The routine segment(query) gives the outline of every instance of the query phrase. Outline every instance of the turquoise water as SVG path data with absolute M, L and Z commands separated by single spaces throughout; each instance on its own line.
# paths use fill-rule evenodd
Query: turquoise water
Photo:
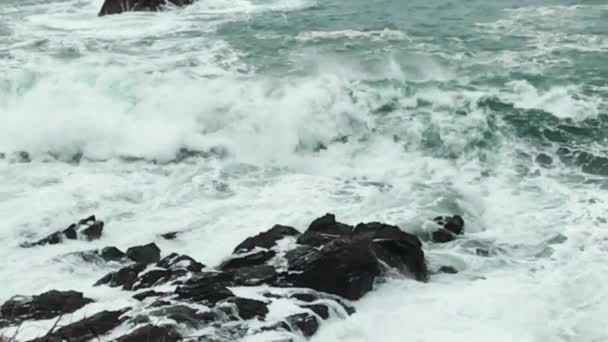
M 277 222 L 304 228 L 311 218 L 329 211 L 348 223 L 380 219 L 424 236 L 429 228 L 424 220 L 446 212 L 463 214 L 467 223 L 467 237 L 445 246 L 424 242 L 431 268 L 450 263 L 461 271 L 457 276 L 437 276 L 428 284 L 415 284 L 405 279 L 390 279 L 358 304 L 359 313 L 346 321 L 327 323 L 314 341 L 401 341 L 406 337 L 413 341 L 474 341 L 595 342 L 608 340 L 602 321 L 608 306 L 608 287 L 603 279 L 606 274 L 608 179 L 608 5 L 601 1 L 427 1 L 201 0 L 191 7 L 155 13 L 135 13 L 97 18 L 102 0 L 5 0 L 0 3 L 0 231 L 1 254 L 0 279 L 10 279 L 0 294 L 0 301 L 16 293 L 37 293 L 46 288 L 65 287 L 90 293 L 107 308 L 122 302 L 124 294 L 91 288 L 100 270 L 56 261 L 63 253 L 92 247 L 78 243 L 39 251 L 35 258 L 16 247 L 26 236 L 38 236 L 92 212 L 106 220 L 109 234 L 98 244 L 124 247 L 152 240 L 165 248 L 186 253 L 210 265 L 219 263 L 233 244 Z M 157 235 L 172 230 L 188 231 L 182 242 L 159 241 Z M 491 249 L 490 258 L 476 256 L 475 247 Z

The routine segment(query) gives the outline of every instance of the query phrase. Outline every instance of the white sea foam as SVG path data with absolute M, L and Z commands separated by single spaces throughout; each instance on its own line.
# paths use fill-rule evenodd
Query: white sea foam
M 299 33 L 296 39 L 302 41 L 315 41 L 327 39 L 331 40 L 338 39 L 369 39 L 379 41 L 389 41 L 394 40 L 396 41 L 409 39 L 406 33 L 399 30 L 384 29 L 382 30 L 374 30 L 366 31 L 350 30 L 328 31 L 312 31 Z

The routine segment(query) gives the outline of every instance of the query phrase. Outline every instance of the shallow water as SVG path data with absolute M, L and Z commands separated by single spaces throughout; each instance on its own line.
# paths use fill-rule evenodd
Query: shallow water
M 599 1 L 422 1 L 206 0 L 184 9 L 96 18 L 101 0 L 4 0 L 0 5 L 0 163 L 0 279 L 0 302 L 16 294 L 33 294 L 52 289 L 78 289 L 98 300 L 90 309 L 119 307 L 132 300 L 127 292 L 91 286 L 107 269 L 62 256 L 69 252 L 113 245 L 122 248 L 154 241 L 165 251 L 178 251 L 215 266 L 243 239 L 280 222 L 304 230 L 313 218 L 332 211 L 345 223 L 380 220 L 423 235 L 427 219 L 446 212 L 462 214 L 467 222 L 466 237 L 448 245 L 424 244 L 431 268 L 449 264 L 462 271 L 457 275 L 435 275 L 427 285 L 397 278 L 380 284 L 357 304 L 358 313 L 346 320 L 326 322 L 313 341 L 481 341 L 596 342 L 608 340 L 603 320 L 608 312 L 607 257 L 608 147 L 608 5 Z M 92 213 L 107 221 L 103 239 L 93 243 L 73 242 L 36 249 L 20 249 L 18 243 L 44 236 Z M 178 240 L 166 241 L 158 236 L 169 231 L 186 231 Z M 31 326 L 22 333 L 36 336 L 44 327 Z M 489 258 L 476 255 L 476 247 L 490 250 Z

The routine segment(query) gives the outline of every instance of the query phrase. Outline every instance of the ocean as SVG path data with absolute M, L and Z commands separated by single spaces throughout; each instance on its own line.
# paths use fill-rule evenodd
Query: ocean
M 459 214 L 466 220 L 465 235 L 448 244 L 423 243 L 430 268 L 451 264 L 460 273 L 432 275 L 426 284 L 397 276 L 386 279 L 356 303 L 357 313 L 347 318 L 324 321 L 310 342 L 437 342 L 608 342 L 608 111 L 608 3 L 598 0 L 412 1 L 384 0 L 200 0 L 191 6 L 152 13 L 134 13 L 97 17 L 103 0 L 1 0 L 0 9 L 0 304 L 17 294 L 28 295 L 55 289 L 76 289 L 95 299 L 93 310 L 121 307 L 130 302 L 132 293 L 92 284 L 112 267 L 65 256 L 69 253 L 112 245 L 122 248 L 154 241 L 161 249 L 187 254 L 211 266 L 220 264 L 241 240 L 281 223 L 304 230 L 313 219 L 329 212 L 348 224 L 381 220 L 423 237 L 430 232 L 428 220 L 438 215 Z M 20 243 L 43 237 L 93 213 L 107 223 L 101 240 L 75 241 L 31 249 L 21 248 Z M 49 328 L 42 323 L 22 330 L 22 339 L 34 337 Z M 178 239 L 164 240 L 159 234 L 180 231 Z

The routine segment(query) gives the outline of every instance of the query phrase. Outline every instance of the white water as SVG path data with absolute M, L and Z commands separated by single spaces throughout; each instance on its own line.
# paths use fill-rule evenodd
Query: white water
M 501 137 L 500 145 L 482 162 L 468 148 L 488 130 L 484 111 L 474 105 L 483 96 L 496 95 L 519 107 L 541 109 L 575 119 L 596 115 L 605 104 L 599 99 L 581 97 L 576 88 L 555 87 L 545 93 L 522 81 L 503 88 L 461 92 L 426 86 L 407 96 L 398 85 L 376 89 L 363 83 L 390 75 L 397 83 L 415 77 L 389 57 L 374 73 L 353 62 L 331 57 L 299 57 L 317 69 L 305 77 L 274 78 L 259 76 L 230 43 L 201 34 L 176 55 L 170 39 L 157 41 L 143 58 L 129 45 L 145 37 L 192 30 L 214 32 L 220 22 L 244 20 L 263 11 L 297 11 L 314 3 L 278 0 L 264 5 L 246 1 L 206 1 L 180 12 L 95 18 L 101 1 L 65 1 L 59 6 L 23 5 L 18 18 L 6 24 L 13 34 L 0 51 L 11 55 L 0 62 L 10 86 L 0 94 L 0 151 L 10 153 L 6 160 L 0 160 L 0 262 L 0 303 L 16 294 L 34 294 L 53 289 L 77 289 L 98 301 L 68 319 L 76 319 L 99 309 L 137 305 L 128 292 L 91 285 L 110 269 L 63 257 L 66 253 L 114 245 L 122 249 L 154 240 L 166 254 L 175 251 L 189 255 L 211 266 L 219 264 L 242 239 L 280 222 L 303 230 L 313 218 L 331 211 L 348 224 L 379 219 L 417 233 L 425 229 L 423 221 L 438 214 L 463 213 L 467 222 L 466 237 L 450 245 L 425 245 L 431 267 L 448 264 L 462 271 L 457 275 L 436 275 L 427 285 L 400 278 L 387 281 L 356 304 L 358 313 L 348 319 L 325 322 L 313 341 L 467 341 L 599 342 L 608 340 L 603 320 L 608 314 L 607 270 L 608 232 L 604 218 L 608 195 L 596 186 L 562 179 L 571 172 L 558 162 L 554 169 L 538 169 L 538 177 L 516 173 L 516 149 L 534 153 L 534 149 Z M 19 249 L 19 242 L 40 238 L 92 213 L 107 222 L 103 238 L 92 243 L 72 242 L 35 249 Z M 199 151 L 221 146 L 228 154 L 222 158 L 193 159 L 180 163 L 123 162 L 119 156 L 171 161 L 180 146 Z M 452 81 L 452 72 L 437 65 L 414 76 L 427 80 Z M 68 63 L 30 51 L 38 45 L 47 50 L 84 54 Z M 395 97 L 404 109 L 379 118 L 369 113 Z M 347 134 L 355 136 L 346 144 L 329 144 L 328 150 L 314 154 L 312 146 Z M 21 339 L 44 333 L 52 321 L 22 327 Z M 50 150 L 65 159 L 80 151 L 85 157 L 79 165 L 58 162 L 46 155 Z M 24 150 L 33 155 L 32 163 L 10 163 L 11 153 Z M 178 229 L 187 231 L 176 241 L 164 241 L 157 235 Z M 428 154 L 429 130 L 440 135 L 442 143 Z M 467 107 L 472 111 L 465 117 L 446 115 L 451 107 Z M 492 250 L 489 259 L 474 255 L 476 246 Z M 561 245 L 546 242 L 560 233 L 569 239 Z M 432 103 L 427 111 L 415 111 L 420 99 Z M 183 62 L 194 67 L 176 69 Z

